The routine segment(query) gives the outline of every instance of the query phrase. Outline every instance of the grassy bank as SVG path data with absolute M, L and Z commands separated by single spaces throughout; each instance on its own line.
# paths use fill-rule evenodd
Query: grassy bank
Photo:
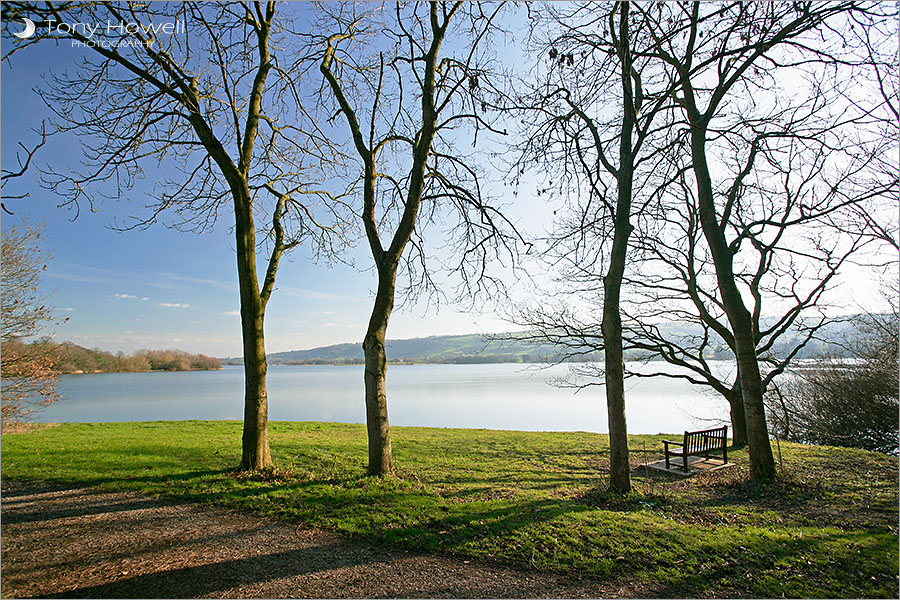
M 395 427 L 393 431 L 398 477 L 381 480 L 364 477 L 365 431 L 362 425 L 272 422 L 270 436 L 278 471 L 268 476 L 248 476 L 231 470 L 239 461 L 241 428 L 238 422 L 190 422 L 71 424 L 2 436 L 2 477 L 79 483 L 218 504 L 282 517 L 379 542 L 508 563 L 520 567 L 626 580 L 643 596 L 898 597 L 898 463 L 894 457 L 854 450 L 782 444 L 783 478 L 760 490 L 747 485 L 746 451 L 728 453 L 739 466 L 684 479 L 648 472 L 639 464 L 659 458 L 660 436 L 631 436 L 636 491 L 625 499 L 606 497 L 601 491 L 608 458 L 607 436 L 583 433 L 544 433 Z

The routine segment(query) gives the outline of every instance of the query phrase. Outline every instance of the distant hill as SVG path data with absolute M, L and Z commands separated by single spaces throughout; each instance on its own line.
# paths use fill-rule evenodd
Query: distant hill
M 386 346 L 389 363 L 447 363 L 466 364 L 489 363 L 526 363 L 558 360 L 562 355 L 554 345 L 504 340 L 493 340 L 481 334 L 439 336 L 387 341 Z M 364 356 L 361 343 L 345 343 L 309 349 L 268 354 L 269 364 L 278 365 L 330 364 L 363 364 Z M 841 346 L 813 339 L 799 354 L 797 358 L 812 358 L 827 353 L 841 355 Z M 820 332 L 820 338 L 841 343 L 853 329 L 849 322 L 835 322 Z M 689 325 L 671 323 L 660 326 L 672 335 L 685 336 L 695 335 L 699 332 Z M 724 343 L 720 342 L 709 347 L 706 359 L 727 359 L 732 356 Z M 797 336 L 788 334 L 776 345 L 775 352 L 783 352 L 796 344 Z M 578 358 L 584 361 L 602 360 L 602 352 L 592 352 Z M 223 364 L 243 364 L 240 357 L 221 359 Z M 630 358 L 638 358 L 637 353 L 629 352 Z
M 480 334 L 437 336 L 399 340 L 387 340 L 386 350 L 390 363 L 494 363 L 509 362 L 518 363 L 539 362 L 556 357 L 558 351 L 551 345 L 512 341 L 490 340 Z M 268 354 L 269 364 L 363 364 L 364 356 L 361 344 L 346 343 L 310 349 Z M 222 358 L 223 364 L 242 364 L 242 358 Z

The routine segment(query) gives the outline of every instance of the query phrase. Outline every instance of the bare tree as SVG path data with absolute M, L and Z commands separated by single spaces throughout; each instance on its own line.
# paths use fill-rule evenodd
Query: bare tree
M 837 177 L 827 177 L 831 161 L 844 161 L 843 154 L 828 144 L 849 133 L 830 123 L 820 131 L 784 133 L 777 148 L 769 146 L 743 187 L 742 196 L 728 225 L 731 247 L 736 255 L 735 279 L 747 298 L 754 335 L 756 356 L 763 367 L 761 383 L 763 392 L 835 318 L 827 318 L 826 292 L 832 288 L 836 276 L 852 258 L 870 246 L 877 232 L 853 227 L 854 212 L 863 208 L 874 188 L 861 188 L 851 181 L 871 166 L 874 154 L 867 154 Z M 694 189 L 682 178 L 670 190 L 670 196 L 682 198 L 657 216 L 652 234 L 641 236 L 636 242 L 642 259 L 640 271 L 627 279 L 633 293 L 627 312 L 627 347 L 662 359 L 681 368 L 678 372 L 645 369 L 633 375 L 677 377 L 715 389 L 729 401 L 734 444 L 747 444 L 747 432 L 738 369 L 721 370 L 710 358 L 734 361 L 736 346 L 723 304 L 715 291 L 715 268 L 701 232 Z M 787 169 L 778 163 L 777 153 L 805 157 Z M 824 178 L 836 192 L 830 199 L 817 195 Z M 801 144 L 801 138 L 813 141 Z
M 34 408 L 42 407 L 60 399 L 55 387 L 57 374 L 51 351 L 52 347 L 25 344 L 21 339 L 35 336 L 41 329 L 54 321 L 52 308 L 40 289 L 40 277 L 46 266 L 41 243 L 41 227 L 22 224 L 3 229 L 0 286 L 0 339 L 2 346 L 0 353 L 0 375 L 2 382 L 0 416 L 4 425 L 29 418 Z
M 360 214 L 377 274 L 377 290 L 363 345 L 365 356 L 365 395 L 369 450 L 368 474 L 383 475 L 393 472 L 387 402 L 385 336 L 397 293 L 398 270 L 404 268 L 419 287 L 431 283 L 424 259 L 425 225 L 456 213 L 456 234 L 441 234 L 442 239 L 450 239 L 466 286 L 480 287 L 499 248 L 514 240 L 514 231 L 497 208 L 490 205 L 480 186 L 478 164 L 459 148 L 467 127 L 477 137 L 478 129 L 498 132 L 491 127 L 490 106 L 494 104 L 486 85 L 487 65 L 483 60 L 484 41 L 501 6 L 482 12 L 483 6 L 456 2 L 379 5 L 369 14 L 357 12 L 357 5 L 320 5 L 320 27 L 331 34 L 314 42 L 321 46 L 319 68 L 325 79 L 325 103 L 334 102 L 335 112 L 346 124 L 360 167 L 358 187 L 362 197 Z M 413 245 L 413 259 L 407 252 L 407 246 Z
M 803 136 L 792 132 L 793 121 L 790 110 L 774 119 L 752 119 L 741 110 L 758 102 L 757 113 L 775 110 L 759 101 L 771 82 L 767 73 L 812 62 L 831 68 L 852 63 L 840 57 L 841 28 L 858 21 L 884 18 L 891 8 L 859 7 L 855 3 L 695 4 L 659 4 L 640 8 L 657 39 L 656 58 L 679 84 L 677 98 L 685 123 L 685 148 L 689 149 L 692 184 L 696 190 L 696 214 L 712 260 L 719 297 L 733 340 L 746 418 L 752 480 L 761 482 L 776 475 L 769 439 L 762 396 L 763 380 L 757 352 L 760 333 L 754 328 L 753 307 L 749 307 L 740 287 L 738 253 L 743 243 L 761 242 L 749 235 L 767 223 L 751 220 L 729 240 L 749 178 L 763 159 L 788 174 L 793 166 L 780 141 L 788 137 L 792 143 Z M 816 213 L 828 213 L 818 203 L 838 202 L 845 192 L 839 181 L 818 180 L 822 187 L 814 193 Z M 716 153 L 729 144 L 740 149 L 741 162 L 721 164 Z M 846 145 L 836 145 L 836 149 L 852 153 Z M 826 187 L 830 183 L 838 185 L 837 189 Z
M 717 174 L 714 189 L 716 201 L 726 206 L 721 224 L 728 241 L 734 285 L 746 299 L 756 359 L 766 367 L 759 380 L 764 390 L 824 328 L 823 297 L 840 269 L 879 239 L 894 240 L 893 214 L 884 217 L 885 198 L 896 198 L 896 174 L 880 166 L 896 143 L 896 127 L 890 125 L 892 89 L 884 59 L 871 26 L 874 16 L 862 14 L 869 27 L 858 27 L 858 42 L 852 50 L 825 56 L 821 44 L 810 62 L 794 57 L 776 64 L 778 71 L 806 75 L 815 85 L 799 86 L 782 103 L 773 69 L 751 72 L 727 95 L 710 126 L 709 156 Z M 663 165 L 657 152 L 652 169 L 641 175 L 641 210 L 637 210 L 630 259 L 624 274 L 624 349 L 636 357 L 660 357 L 682 368 L 677 374 L 667 370 L 629 370 L 628 375 L 679 377 L 717 390 L 730 401 L 735 444 L 746 444 L 747 430 L 739 367 L 728 373 L 716 369 L 709 358 L 733 358 L 738 353 L 735 338 L 718 286 L 716 266 L 704 236 L 689 144 L 692 123 L 678 117 L 679 107 L 647 143 L 665 151 L 669 165 Z M 581 210 L 563 219 L 556 266 L 564 265 L 564 305 L 554 312 L 545 305 L 519 316 L 536 332 L 526 337 L 557 343 L 569 358 L 589 355 L 605 345 L 602 327 L 590 315 L 603 310 L 599 300 L 609 282 L 604 275 L 599 231 L 614 224 L 613 212 Z M 635 52 L 642 74 L 684 87 L 681 74 L 654 61 L 654 56 L 687 37 L 683 24 L 658 4 L 651 10 L 641 6 L 639 19 L 651 41 Z M 727 12 L 744 10 L 737 4 L 702 14 L 704 43 L 723 53 L 719 38 L 709 32 L 732 31 L 732 37 L 749 42 L 764 15 L 742 20 Z M 598 69 L 582 69 L 584 53 L 549 45 L 553 62 L 571 66 L 571 87 L 585 93 Z M 576 161 L 551 175 L 562 191 L 589 187 L 572 180 L 580 167 Z M 581 363 L 571 369 L 590 384 L 609 376 L 609 365 Z M 597 21 L 562 29 L 569 38 L 584 37 L 600 28 Z M 860 77 L 873 81 L 874 101 L 859 101 Z M 575 121 L 562 110 L 557 121 L 547 119 L 547 130 Z M 695 66 L 691 76 L 716 82 L 716 75 Z M 549 153 L 552 137 L 544 135 L 532 146 Z M 571 145 L 569 152 L 576 157 L 589 144 Z M 746 49 L 738 46 L 727 67 Z M 590 134 L 574 135 L 573 140 L 590 140 Z M 703 52 L 691 56 L 702 63 Z
M 626 270 L 633 215 L 644 211 L 654 200 L 641 183 L 661 149 L 652 145 L 660 135 L 660 119 L 671 107 L 670 82 L 645 68 L 643 44 L 650 42 L 639 21 L 631 17 L 628 3 L 586 3 L 560 8 L 549 5 L 535 15 L 538 54 L 551 65 L 528 96 L 518 99 L 522 119 L 530 123 L 520 168 L 531 162 L 539 162 L 562 192 L 575 195 L 569 214 L 558 221 L 546 254 L 561 270 L 570 294 L 574 282 L 580 294 L 602 295 L 601 323 L 582 322 L 569 310 L 547 310 L 547 306 L 520 310 L 517 320 L 533 331 L 527 337 L 567 346 L 574 352 L 602 349 L 604 356 L 602 375 L 606 391 L 610 444 L 610 489 L 624 494 L 631 489 L 624 388 L 625 368 L 620 307 L 623 280 Z
M 56 75 L 39 93 L 55 114 L 57 132 L 76 132 L 85 145 L 84 169 L 66 167 L 48 172 L 45 183 L 68 199 L 64 202 L 77 210 L 85 201 L 93 208 L 104 198 L 122 198 L 152 168 L 156 187 L 146 214 L 121 227 L 145 227 L 166 217 L 176 227 L 200 231 L 212 226 L 223 209 L 232 208 L 240 298 L 245 380 L 244 421 L 241 468 L 262 469 L 272 465 L 268 441 L 264 316 L 282 254 L 310 239 L 326 255 L 343 233 L 343 222 L 337 214 L 341 203 L 318 188 L 317 175 L 309 169 L 324 160 L 335 160 L 326 138 L 319 133 L 304 110 L 299 93 L 301 86 L 280 66 L 276 49 L 290 41 L 281 26 L 275 3 L 162 4 L 158 3 L 5 3 L 4 18 L 27 17 L 39 22 L 36 36 L 7 53 L 6 58 L 30 44 L 64 40 L 86 54 L 76 73 Z M 260 283 L 257 274 L 257 251 L 267 245 L 265 275 Z M 272 224 L 262 227 L 263 245 L 257 234 L 257 216 Z

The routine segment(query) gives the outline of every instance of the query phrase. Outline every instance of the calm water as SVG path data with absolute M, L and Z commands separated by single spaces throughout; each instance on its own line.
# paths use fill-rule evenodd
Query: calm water
M 387 376 L 389 417 L 393 425 L 507 429 L 541 431 L 578 431 L 607 432 L 604 388 L 592 387 L 578 392 L 553 386 L 547 382 L 568 372 L 564 365 L 540 369 L 519 364 L 489 364 L 485 365 L 421 365 L 389 367 Z M 61 377 L 57 388 L 65 398 L 38 415 L 37 420 L 52 422 L 84 422 L 202 419 L 242 419 L 243 367 L 231 366 L 220 371 L 71 375 Z M 364 422 L 363 366 L 272 366 L 268 376 L 270 420 Z M 627 380 L 627 414 L 629 433 L 677 432 L 709 424 L 708 418 L 728 418 L 725 401 L 681 380 L 657 377 Z M 654 363 L 653 370 L 667 367 Z

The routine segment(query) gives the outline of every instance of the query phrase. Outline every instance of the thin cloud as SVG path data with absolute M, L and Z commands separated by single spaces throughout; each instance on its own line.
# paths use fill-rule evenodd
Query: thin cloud
M 54 267 L 50 268 L 45 274 L 47 277 L 71 281 L 89 283 L 119 283 L 130 274 L 73 263 L 56 263 Z
M 240 312 L 237 310 L 230 310 L 232 311 L 228 311 L 221 313 L 222 315 L 233 316 L 240 316 Z
M 190 304 L 182 303 L 177 303 L 161 302 L 157 305 L 162 307 L 177 308 L 186 308 L 190 307 Z
M 225 281 L 213 279 L 188 276 L 170 272 L 146 270 L 146 272 L 160 278 L 175 282 L 194 284 L 199 284 L 205 287 L 215 287 L 221 289 L 232 291 L 237 289 L 237 285 L 231 281 Z M 159 287 L 171 287 L 164 284 L 156 282 Z
M 308 289 L 285 286 L 279 286 L 279 292 L 289 296 L 317 300 L 346 300 L 357 301 L 361 298 Z
M 47 270 L 44 274 L 49 278 L 85 283 L 113 283 L 115 280 L 108 278 L 96 277 L 79 275 L 72 273 L 55 271 L 53 270 Z
M 117 299 L 136 299 L 137 297 L 138 296 L 127 294 L 114 293 L 114 297 Z

